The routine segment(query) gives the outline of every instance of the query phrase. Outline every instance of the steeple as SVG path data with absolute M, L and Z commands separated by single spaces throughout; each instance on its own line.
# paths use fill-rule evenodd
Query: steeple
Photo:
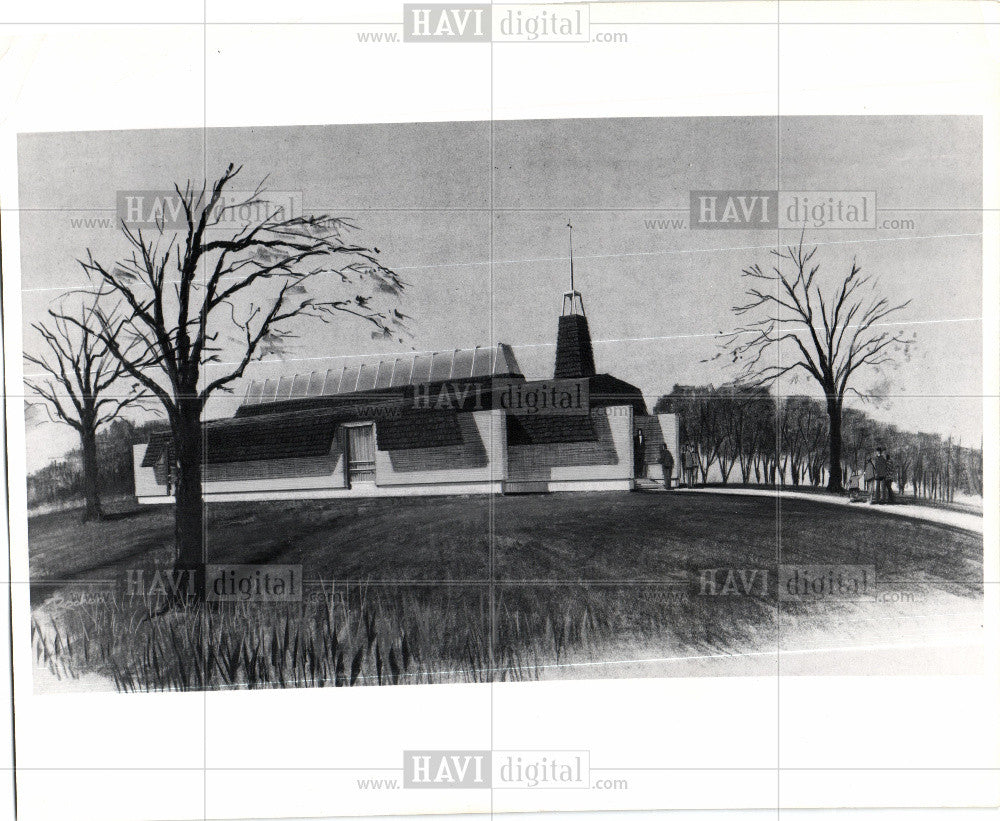
M 555 368 L 554 378 L 577 378 L 594 376 L 596 372 L 589 329 L 583 305 L 582 295 L 575 287 L 575 278 L 572 239 L 572 226 L 571 221 L 567 226 L 569 231 L 570 267 L 570 291 L 564 294 L 563 299 L 562 314 L 559 319 Z

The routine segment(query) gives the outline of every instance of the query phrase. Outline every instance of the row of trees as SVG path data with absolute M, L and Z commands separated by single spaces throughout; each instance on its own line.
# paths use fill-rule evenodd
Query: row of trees
M 136 424 L 129 419 L 117 418 L 100 428 L 96 435 L 96 449 L 98 456 L 96 468 L 96 488 L 91 485 L 83 466 L 83 450 L 78 447 L 59 459 L 27 476 L 28 503 L 30 507 L 85 502 L 96 489 L 98 498 L 112 496 L 128 496 L 134 494 L 133 444 L 147 439 L 150 428 L 163 426 L 156 423 Z
M 657 400 L 655 412 L 679 414 L 682 442 L 695 445 L 701 480 L 766 484 L 810 485 L 817 487 L 828 482 L 832 470 L 829 417 L 824 402 L 805 395 L 775 397 L 767 387 L 735 385 L 677 386 Z M 893 463 L 898 489 L 918 497 L 951 501 L 955 493 L 982 495 L 982 451 L 934 434 L 908 432 L 874 419 L 860 409 L 848 407 L 842 412 L 839 472 L 844 476 L 853 469 L 862 469 L 878 445 L 887 449 Z

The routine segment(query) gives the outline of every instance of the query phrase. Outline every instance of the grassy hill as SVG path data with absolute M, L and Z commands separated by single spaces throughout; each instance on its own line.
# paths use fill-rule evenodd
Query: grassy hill
M 171 562 L 172 510 L 147 507 L 114 520 L 81 525 L 74 513 L 52 513 L 31 518 L 29 533 L 33 601 L 38 605 L 55 594 L 65 603 L 45 609 L 63 635 L 86 635 L 94 644 L 81 664 L 79 644 L 66 669 L 93 669 L 113 677 L 121 689 L 461 680 L 537 677 L 553 666 L 606 661 L 625 654 L 738 653 L 774 646 L 779 619 L 833 623 L 870 605 L 867 600 L 778 601 L 777 582 L 779 547 L 781 564 L 868 566 L 880 590 L 913 589 L 969 598 L 982 595 L 982 537 L 940 525 L 799 499 L 783 499 L 779 516 L 773 498 L 668 492 L 529 496 L 372 499 L 211 504 L 208 508 L 209 556 L 213 563 L 302 564 L 308 600 L 300 605 L 240 605 L 211 612 L 140 617 L 128 601 L 72 606 L 72 591 L 116 589 L 126 570 Z M 699 575 L 707 568 L 753 569 L 768 573 L 768 584 L 728 596 L 704 596 Z M 192 666 L 184 661 L 186 652 L 199 657 L 207 643 L 211 656 Z
M 976 535 L 930 523 L 885 517 L 864 508 L 835 508 L 798 499 L 783 499 L 779 520 L 773 498 L 700 494 L 569 494 L 560 495 L 280 501 L 244 503 L 212 503 L 207 507 L 209 556 L 212 562 L 302 564 L 307 579 L 411 581 L 481 581 L 489 578 L 492 543 L 494 578 L 500 581 L 662 581 L 664 574 L 706 567 L 776 565 L 780 532 L 782 562 L 874 565 L 883 578 L 907 578 L 915 571 L 952 582 L 979 582 L 982 577 L 982 539 Z M 147 566 L 154 557 L 167 561 L 172 551 L 172 508 L 149 506 L 110 521 L 81 524 L 76 512 L 56 512 L 33 517 L 28 524 L 32 581 L 113 579 L 126 567 Z

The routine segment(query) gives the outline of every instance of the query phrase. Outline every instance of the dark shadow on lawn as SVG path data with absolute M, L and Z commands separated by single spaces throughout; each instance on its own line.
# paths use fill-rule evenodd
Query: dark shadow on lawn
M 150 515 L 156 512 L 152 506 L 148 505 L 141 505 L 134 508 L 120 510 L 115 512 L 105 513 L 102 517 L 101 521 L 117 521 L 137 518 Z

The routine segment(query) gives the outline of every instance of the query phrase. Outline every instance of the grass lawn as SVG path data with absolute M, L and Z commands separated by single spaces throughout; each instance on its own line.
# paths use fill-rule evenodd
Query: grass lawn
M 207 509 L 209 557 L 213 563 L 301 564 L 311 600 L 301 605 L 237 606 L 196 623 L 176 613 L 142 619 L 125 603 L 59 609 L 61 637 L 86 635 L 95 644 L 82 663 L 78 648 L 63 671 L 94 670 L 113 677 L 121 689 L 422 681 L 530 678 L 568 658 L 601 661 L 627 652 L 676 653 L 744 652 L 773 645 L 779 617 L 839 619 L 855 602 L 778 602 L 776 575 L 780 547 L 781 564 L 868 565 L 881 589 L 907 587 L 969 598 L 981 596 L 983 545 L 979 535 L 940 525 L 800 499 L 782 499 L 779 519 L 774 498 L 706 494 L 612 493 L 523 496 L 330 500 L 210 504 Z M 127 569 L 171 563 L 172 509 L 148 506 L 110 521 L 80 524 L 78 512 L 55 512 L 31 518 L 28 528 L 34 605 L 56 593 L 113 587 Z M 696 583 L 705 568 L 757 569 L 769 572 L 769 585 L 744 595 L 706 598 Z M 202 665 L 184 665 L 185 646 L 195 655 L 206 643 L 220 652 Z M 48 659 L 59 654 L 48 644 L 38 651 Z

